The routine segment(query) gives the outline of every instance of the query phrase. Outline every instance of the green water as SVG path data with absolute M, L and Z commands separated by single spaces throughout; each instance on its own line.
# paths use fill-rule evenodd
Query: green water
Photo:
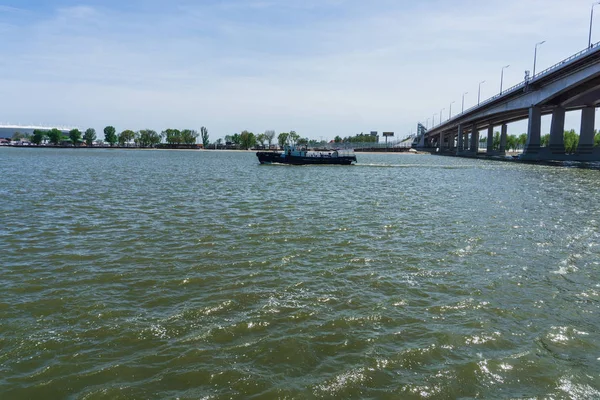
M 600 398 L 600 171 L 397 154 L 358 155 L 359 166 L 259 166 L 254 153 L 0 148 L 0 398 L 5 399 L 311 399 Z

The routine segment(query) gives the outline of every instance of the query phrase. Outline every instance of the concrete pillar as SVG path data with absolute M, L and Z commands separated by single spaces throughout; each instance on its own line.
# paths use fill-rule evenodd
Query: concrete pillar
M 553 154 L 565 154 L 564 139 L 565 110 L 565 108 L 561 107 L 557 107 L 552 114 L 552 118 L 550 136 L 549 146 L 550 150 Z
M 502 124 L 501 128 L 500 145 L 500 146 L 499 150 L 500 154 L 504 154 L 506 152 L 507 134 L 507 124 Z
M 444 134 L 442 131 L 439 136 L 439 150 L 441 153 L 444 149 Z
M 528 129 L 527 142 L 525 147 L 524 154 L 535 154 L 539 153 L 540 146 L 541 132 L 541 108 L 537 106 L 533 106 L 529 108 L 529 114 Z
M 464 138 L 463 133 L 463 129 L 461 124 L 458 125 L 457 139 L 458 143 L 457 144 L 457 154 L 459 154 L 463 149 L 463 140 Z
M 493 152 L 493 141 L 494 127 L 491 123 L 488 127 L 487 138 L 487 153 L 490 154 Z
M 471 152 L 476 154 L 478 153 L 479 141 L 479 131 L 474 123 L 472 130 L 471 137 L 471 143 L 470 150 Z
M 594 145 L 594 138 L 595 116 L 595 106 L 589 106 L 581 110 L 582 114 L 580 136 L 579 143 L 577 151 L 578 154 L 588 154 L 592 153 Z
M 448 136 L 448 149 L 451 151 L 455 150 L 454 149 L 454 139 L 455 135 L 452 133 L 451 132 Z

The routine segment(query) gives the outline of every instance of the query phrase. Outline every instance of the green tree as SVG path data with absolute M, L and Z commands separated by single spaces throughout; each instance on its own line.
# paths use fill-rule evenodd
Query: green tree
M 501 137 L 500 132 L 495 131 L 493 138 L 493 149 L 498 150 L 500 147 Z
M 221 138 L 220 138 L 216 140 L 217 147 L 221 147 L 222 143 L 223 143 L 223 139 Z
M 546 134 L 542 136 L 541 135 L 540 141 L 540 145 L 543 147 L 547 147 L 549 146 L 550 138 L 550 134 Z
M 181 133 L 182 132 L 177 129 L 167 129 L 161 133 L 161 135 L 169 145 L 176 145 L 180 144 L 182 140 Z
M 231 138 L 232 143 L 234 143 L 236 145 L 241 145 L 241 135 L 237 133 L 235 133 Z
M 274 139 L 276 134 L 274 130 L 266 130 L 264 133 L 265 140 L 268 142 L 269 148 L 271 147 L 273 139 Z
M 226 135 L 224 138 L 224 139 L 227 145 L 228 142 L 229 143 L 233 143 L 233 136 L 231 135 Z
M 354 143 L 377 142 L 377 138 L 376 136 L 366 135 L 361 132 L 361 133 L 354 136 L 351 136 L 340 139 L 341 142 Z
M 300 137 L 294 130 L 293 130 L 289 132 L 289 138 L 288 138 L 291 143 L 291 144 L 295 145 Z
M 286 145 L 288 141 L 289 133 L 283 132 L 278 135 L 278 143 L 280 147 L 281 148 L 282 148 Z
M 340 143 L 342 142 L 342 138 L 338 135 L 334 138 L 334 142 L 336 143 Z
M 576 153 L 579 142 L 579 137 L 574 130 L 569 130 L 571 131 L 565 131 L 564 136 L 564 141 L 565 149 L 566 153 Z
M 507 140 L 506 145 L 507 149 L 511 149 L 514 151 L 516 150 L 518 143 L 518 138 L 514 135 L 509 135 L 508 137 L 507 135 Z
M 197 131 L 188 129 L 186 129 L 181 131 L 181 140 L 184 144 L 191 145 L 196 144 L 197 139 L 199 135 Z
M 525 146 L 527 142 L 527 135 L 526 133 L 522 133 L 517 139 L 517 147 L 523 149 L 524 149 Z
M 596 131 L 595 130 L 594 143 L 595 148 L 596 146 L 600 146 L 600 133 L 599 133 Z
M 240 135 L 240 144 L 242 148 L 243 149 L 247 149 L 245 150 L 252 148 L 256 143 L 256 139 L 255 135 L 251 132 L 244 130 Z
M 46 137 L 46 135 L 44 131 L 37 129 L 33 131 L 33 135 L 31 139 L 32 143 L 37 144 L 35 145 L 40 145 Z
M 73 145 L 77 146 L 81 143 L 82 139 L 82 134 L 80 130 L 78 129 L 71 129 L 73 130 L 69 131 L 69 138 L 73 144 Z
M 83 139 L 88 147 L 94 146 L 93 145 L 93 143 L 96 139 L 96 133 L 95 129 L 91 128 L 88 128 L 85 132 L 83 136 Z
M 27 134 L 17 131 L 15 132 L 14 132 L 11 138 L 12 141 L 19 141 L 25 139 L 29 139 L 30 136 Z
M 208 131 L 206 127 L 202 126 L 200 130 L 201 132 L 201 137 L 202 143 L 204 148 L 207 148 L 209 145 L 209 135 Z
M 161 136 L 156 131 L 147 129 L 149 130 L 140 130 L 138 133 L 138 142 L 141 147 L 154 147 L 161 142 Z
M 56 128 L 54 128 L 47 132 L 47 135 L 51 144 L 57 145 L 60 143 L 62 136 L 62 132 Z
M 309 139 L 307 138 L 299 138 L 297 141 L 297 145 L 308 145 L 309 141 Z
M 105 142 L 109 143 L 112 148 L 118 141 L 116 130 L 113 126 L 108 126 L 104 128 L 104 130 Z
M 264 147 L 264 143 L 266 140 L 266 138 L 264 133 L 263 133 L 256 135 L 256 141 L 262 146 L 260 147 Z
M 119 134 L 118 137 L 118 142 L 120 146 L 124 146 L 128 143 L 134 140 L 135 136 L 136 136 L 134 131 L 130 130 L 125 130 Z

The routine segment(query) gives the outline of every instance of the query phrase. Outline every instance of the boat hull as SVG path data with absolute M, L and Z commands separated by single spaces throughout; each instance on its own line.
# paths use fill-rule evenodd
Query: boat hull
M 323 156 L 317 157 L 288 155 L 278 152 L 257 152 L 256 154 L 260 163 L 262 164 L 273 163 L 297 165 L 350 165 L 356 161 L 356 156 L 345 156 L 329 157 Z

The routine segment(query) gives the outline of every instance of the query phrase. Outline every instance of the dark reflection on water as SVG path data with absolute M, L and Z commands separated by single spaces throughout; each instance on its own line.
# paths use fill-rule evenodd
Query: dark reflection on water
M 0 321 L 0 393 L 7 398 L 329 398 L 528 398 L 600 398 L 599 267 L 600 182 L 598 171 L 412 155 L 358 154 L 359 164 L 353 167 L 259 166 L 253 153 L 101 150 L 96 151 L 0 149 Z

